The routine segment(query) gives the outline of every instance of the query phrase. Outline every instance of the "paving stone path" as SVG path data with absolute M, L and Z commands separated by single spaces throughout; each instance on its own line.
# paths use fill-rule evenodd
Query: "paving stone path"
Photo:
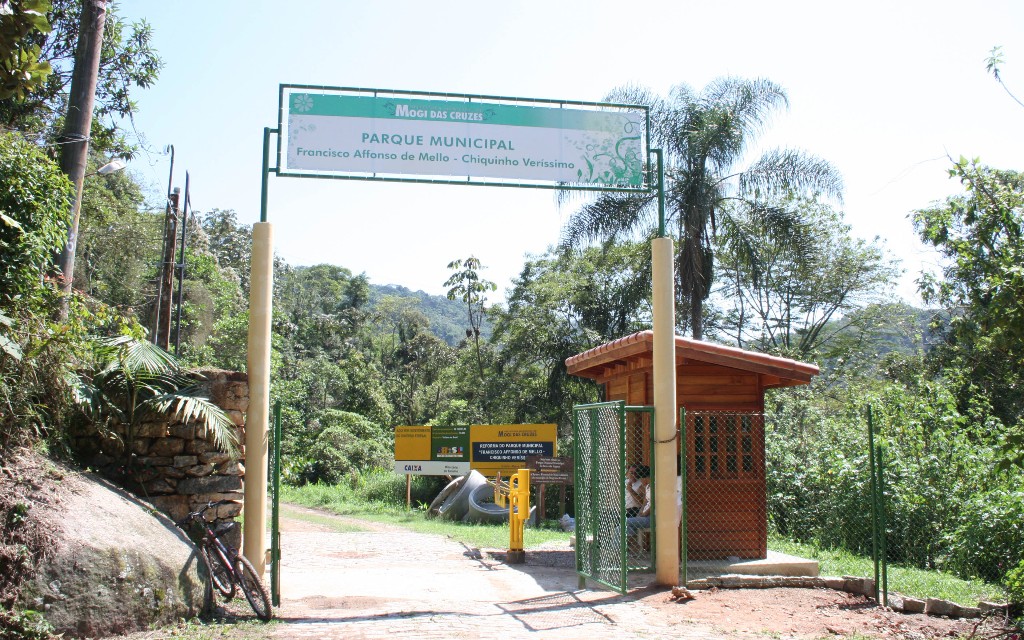
M 459 639 L 528 637 L 595 640 L 602 638 L 722 638 L 723 634 L 698 624 L 669 624 L 638 601 L 645 591 L 623 597 L 603 590 L 579 590 L 573 569 L 507 565 L 449 538 L 343 518 L 337 520 L 365 530 L 345 531 L 301 519 L 313 512 L 289 505 L 282 525 L 282 606 L 277 613 L 282 622 L 273 629 L 276 638 L 386 638 Z

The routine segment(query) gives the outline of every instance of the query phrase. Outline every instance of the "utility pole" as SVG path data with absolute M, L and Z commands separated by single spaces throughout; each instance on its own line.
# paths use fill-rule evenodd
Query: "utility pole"
M 153 315 L 151 336 L 150 341 L 154 344 L 158 344 L 159 340 L 159 332 L 161 312 L 161 301 L 163 297 L 163 263 L 161 263 L 158 269 L 157 280 L 157 292 L 153 307 Z M 166 216 L 170 215 L 174 164 L 175 154 L 174 145 L 169 145 L 164 149 L 170 153 L 170 167 L 168 180 L 167 193 L 165 204 L 166 209 L 165 214 L 165 223 L 161 257 L 163 258 L 166 253 L 166 247 L 168 242 Z
M 183 297 L 182 291 L 186 265 L 186 250 L 188 215 L 190 204 L 190 184 L 189 173 L 186 172 L 184 199 L 182 207 L 181 224 L 180 258 L 176 265 L 177 287 L 177 300 L 174 336 L 174 355 L 179 357 L 180 341 L 180 329 Z
M 90 135 L 106 14 L 106 0 L 83 0 L 79 34 L 64 130 L 60 140 L 61 145 L 60 168 L 75 185 L 75 197 L 65 245 L 56 258 L 57 266 L 60 271 L 60 285 L 63 292 L 68 295 L 72 289 L 75 257 L 84 179 L 86 171 Z M 67 317 L 67 301 L 62 306 L 60 315 L 62 319 Z
M 157 327 L 155 344 L 165 350 L 169 350 L 172 314 L 173 286 L 175 267 L 175 253 L 177 242 L 176 234 L 178 217 L 179 190 L 176 186 L 169 197 L 167 211 L 165 217 L 165 229 L 164 234 L 165 240 L 161 265 L 159 295 L 157 313 Z

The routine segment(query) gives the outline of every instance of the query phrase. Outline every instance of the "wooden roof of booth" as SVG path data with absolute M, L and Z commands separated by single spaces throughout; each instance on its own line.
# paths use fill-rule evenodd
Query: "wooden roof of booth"
M 687 364 L 700 363 L 713 364 L 759 374 L 763 389 L 808 384 L 813 376 L 820 372 L 816 365 L 799 362 L 794 360 L 701 341 L 675 335 L 676 361 L 677 369 L 684 369 Z M 630 335 L 599 346 L 566 359 L 567 373 L 604 383 L 615 377 L 652 366 L 653 332 L 648 330 Z

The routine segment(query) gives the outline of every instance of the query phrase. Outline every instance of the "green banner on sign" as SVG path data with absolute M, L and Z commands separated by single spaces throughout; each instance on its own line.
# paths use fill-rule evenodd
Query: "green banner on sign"
M 432 426 L 431 431 L 431 461 L 466 462 L 470 461 L 469 446 L 469 426 Z

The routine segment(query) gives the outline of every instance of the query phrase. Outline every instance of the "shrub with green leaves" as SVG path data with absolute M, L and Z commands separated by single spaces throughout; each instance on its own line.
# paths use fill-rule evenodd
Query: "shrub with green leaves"
M 39 149 L 13 133 L 0 133 L 0 407 L 0 448 L 33 440 L 46 435 L 47 426 L 56 422 L 67 404 L 62 381 L 75 344 L 91 314 L 88 310 L 65 325 L 55 325 L 49 318 L 57 299 L 56 290 L 43 279 L 52 255 L 63 246 L 71 203 L 71 185 L 54 162 Z
M 1009 570 L 1024 568 L 1024 490 L 1018 489 L 1001 489 L 979 494 L 971 498 L 964 506 L 965 516 L 948 537 L 949 555 L 947 562 L 948 567 L 960 575 L 975 576 L 996 583 L 1005 575 L 1009 581 Z M 1024 571 L 1019 577 L 1024 588 Z
M 47 270 L 53 254 L 64 245 L 73 195 L 72 185 L 56 164 L 45 155 L 41 149 L 27 142 L 15 133 L 0 133 L 0 312 L 7 311 L 9 315 L 18 315 L 16 308 L 31 303 L 32 299 L 40 295 L 43 286 L 41 276 Z
M 895 565 L 947 572 L 964 579 L 981 579 L 997 585 L 1024 556 L 1024 476 L 1013 470 L 998 470 L 1001 426 L 980 400 L 964 405 L 955 397 L 955 381 L 924 376 L 847 390 L 848 397 L 825 412 L 823 405 L 801 406 L 791 400 L 779 402 L 777 409 L 769 412 L 766 447 L 769 520 L 773 532 L 797 542 L 812 543 L 820 549 L 842 549 L 868 557 L 873 550 L 866 406 L 874 408 L 875 442 L 882 450 L 887 561 Z
M 1004 579 L 1004 584 L 1010 601 L 1019 607 L 1024 607 L 1024 559 L 1017 566 L 1009 571 Z
M 304 482 L 339 483 L 348 476 L 376 467 L 385 466 L 391 460 L 392 448 L 389 435 L 383 427 L 357 414 L 339 410 L 329 409 L 320 412 L 318 419 L 321 429 L 308 453 L 308 463 L 301 475 Z

